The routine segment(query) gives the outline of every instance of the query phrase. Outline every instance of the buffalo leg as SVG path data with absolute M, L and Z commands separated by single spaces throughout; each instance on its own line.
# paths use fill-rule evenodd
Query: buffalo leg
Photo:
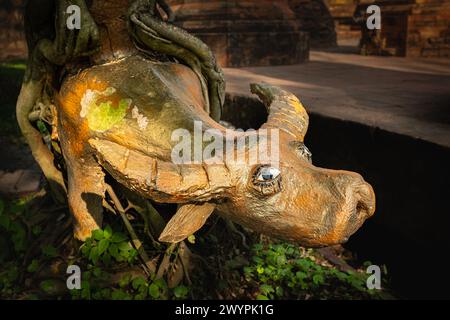
M 82 241 L 91 236 L 91 232 L 102 227 L 103 213 L 103 208 L 102 204 L 106 188 L 104 180 L 104 174 L 101 168 L 95 160 L 92 155 L 80 158 L 73 152 L 66 141 L 62 139 L 62 146 L 65 160 L 67 165 L 68 183 L 68 201 L 73 220 L 74 228 L 74 236 L 78 239 Z

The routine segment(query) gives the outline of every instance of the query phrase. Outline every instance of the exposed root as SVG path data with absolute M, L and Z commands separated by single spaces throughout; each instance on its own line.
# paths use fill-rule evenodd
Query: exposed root
M 227 228 L 232 232 L 238 235 L 241 239 L 242 245 L 245 249 L 249 250 L 250 248 L 247 244 L 246 237 L 244 234 L 237 229 L 233 222 L 227 219 L 224 219 L 226 223 Z
M 224 74 L 217 64 L 214 56 L 209 47 L 199 39 L 193 36 L 182 29 L 158 19 L 155 15 L 155 1 L 135 0 L 129 9 L 130 31 L 131 34 L 137 42 L 151 49 L 174 57 L 184 62 L 196 72 L 200 71 L 202 76 L 206 81 L 206 87 L 202 79 L 203 91 L 207 92 L 211 117 L 217 121 L 220 120 L 222 108 L 224 102 L 225 88 Z
M 108 194 L 111 198 L 124 223 L 126 228 L 130 235 L 132 239 L 132 243 L 134 247 L 138 252 L 143 262 L 148 275 L 154 274 L 156 271 L 156 267 L 152 260 L 148 256 L 141 241 L 139 239 L 131 224 L 126 216 L 125 210 L 121 204 L 119 199 L 110 185 L 107 185 L 106 189 Z
M 51 194 L 58 203 L 64 203 L 66 199 L 67 190 L 64 183 L 63 174 L 54 166 L 54 156 L 52 153 L 44 143 L 40 132 L 33 127 L 29 120 L 29 115 L 34 106 L 41 96 L 44 84 L 44 79 L 39 80 L 31 80 L 23 84 L 17 103 L 16 112 L 17 120 L 22 133 L 31 149 L 33 156 L 42 170 L 49 184 Z

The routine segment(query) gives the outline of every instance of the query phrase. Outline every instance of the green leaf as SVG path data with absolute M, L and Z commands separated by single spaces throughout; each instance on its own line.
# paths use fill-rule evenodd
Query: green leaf
M 279 266 L 284 265 L 286 262 L 286 257 L 283 255 L 279 255 L 281 256 L 278 256 L 276 260 L 276 264 Z
M 148 283 L 147 282 L 145 278 L 141 276 L 137 277 L 138 278 L 133 279 L 132 284 L 133 289 L 137 290 L 139 287 L 144 286 Z
M 302 280 L 308 277 L 308 275 L 306 273 L 299 271 L 297 272 L 296 273 L 296 277 L 297 279 Z
M 254 270 L 250 267 L 245 267 L 243 268 L 244 274 L 246 274 L 251 275 L 253 271 Z
M 274 292 L 274 288 L 270 285 L 264 284 L 260 286 L 260 288 L 261 292 L 265 295 L 269 295 L 269 294 Z
M 113 243 L 109 246 L 108 251 L 112 257 L 116 258 L 119 257 L 119 249 L 117 245 L 118 244 Z
M 294 254 L 295 250 L 293 247 L 289 246 L 286 251 L 286 254 L 290 255 Z
M 42 247 L 42 252 L 46 257 L 53 258 L 57 256 L 58 256 L 58 251 L 54 246 L 50 245 L 45 245 L 47 246 Z
M 42 228 L 38 225 L 32 227 L 32 231 L 33 235 L 37 236 L 38 235 L 42 232 Z
M 90 260 L 95 264 L 97 263 L 99 256 L 98 251 L 98 247 L 95 247 L 91 248 L 89 255 L 89 260 Z
M 4 211 L 5 205 L 2 199 L 0 199 L 0 215 L 2 215 Z
M 40 287 L 43 291 L 47 293 L 51 293 L 55 285 L 55 284 L 53 280 L 45 280 L 40 283 Z
M 135 259 L 136 259 L 138 255 L 138 251 L 133 248 L 134 249 L 132 249 L 128 252 L 128 256 L 127 260 L 129 263 L 133 263 Z
M 98 241 L 103 239 L 104 237 L 104 233 L 101 229 L 97 229 L 92 232 L 92 238 L 93 238 Z
M 102 262 L 106 265 L 108 265 L 106 266 L 110 265 L 112 258 L 111 260 L 111 255 L 107 253 L 106 253 L 102 255 Z
M 17 280 L 19 275 L 18 268 L 15 266 L 14 266 L 8 270 L 7 273 L 7 278 L 9 282 L 13 282 Z
M 131 296 L 129 294 L 122 290 L 114 290 L 111 295 L 112 300 L 131 300 Z
M 284 291 L 282 287 L 278 286 L 276 288 L 276 294 L 279 298 L 283 297 L 284 293 Z
M 124 251 L 129 251 L 131 249 L 131 245 L 127 242 L 121 242 L 123 243 L 119 243 L 118 246 L 119 250 Z
M 179 286 L 174 289 L 174 293 L 175 297 L 181 299 L 186 298 L 187 294 L 188 294 L 189 290 L 186 286 L 181 286 L 183 285 Z
M 38 270 L 39 265 L 39 261 L 37 259 L 33 259 L 29 266 L 28 265 L 27 270 L 29 273 L 33 273 Z
M 89 289 L 90 291 L 90 285 L 89 281 L 85 280 L 82 280 L 81 284 L 81 288 L 84 289 Z
M 157 299 L 160 297 L 160 293 L 159 286 L 157 284 L 153 283 L 149 286 L 149 294 L 152 298 Z
M 89 300 L 91 299 L 91 295 L 90 286 L 88 285 L 83 288 L 82 287 L 81 294 L 82 299 Z
M 7 230 L 9 230 L 10 229 L 11 221 L 7 216 L 3 215 L 1 215 L 0 218 L 0 226 Z
M 41 133 L 41 134 L 46 135 L 50 134 L 49 133 L 47 128 L 42 120 L 38 120 L 36 123 L 36 124 L 38 128 Z
M 100 291 L 102 298 L 106 300 L 110 299 L 111 295 L 111 289 L 107 288 L 105 288 Z
M 80 249 L 83 256 L 85 257 L 89 257 L 89 253 L 90 253 L 91 248 L 92 247 L 88 246 L 86 243 L 82 245 Z
M 256 298 L 256 300 L 269 300 L 269 298 L 267 296 L 263 295 L 258 295 Z
M 103 234 L 104 238 L 107 239 L 111 238 L 113 232 L 112 231 L 111 227 L 109 225 L 104 229 Z
M 259 243 L 258 243 L 253 246 L 253 250 L 257 251 L 261 251 L 263 249 L 263 245 Z
M 107 250 L 110 243 L 109 240 L 105 239 L 103 239 L 99 241 L 98 246 L 98 254 L 101 255 Z
M 126 235 L 122 233 L 118 232 L 113 234 L 110 241 L 113 243 L 117 243 L 125 241 L 128 239 Z
M 154 285 L 159 288 L 158 298 L 161 299 L 167 299 L 168 297 L 168 287 L 166 281 L 163 279 L 158 279 L 153 282 L 152 285 Z M 150 286 L 149 288 L 149 294 L 150 292 Z M 156 297 L 155 299 L 157 299 Z
M 147 296 L 146 291 L 139 293 L 134 296 L 134 300 L 145 300 L 146 296 Z
M 260 264 L 264 263 L 264 261 L 261 257 L 255 256 L 253 256 L 252 259 L 256 264 Z
M 164 279 L 160 278 L 162 279 L 155 280 L 153 283 L 157 285 L 160 288 L 164 290 L 166 290 L 168 286 L 167 285 L 167 284 Z
M 317 274 L 313 276 L 313 283 L 317 285 L 323 284 L 324 282 L 324 278 L 321 274 Z
M 194 244 L 195 244 L 196 237 L 194 236 L 196 235 L 190 235 L 187 239 L 189 243 Z
M 26 240 L 27 234 L 24 228 L 21 224 L 16 223 L 12 223 L 10 227 L 10 231 L 13 233 L 11 237 L 16 251 L 24 251 L 26 247 Z
M 95 277 L 99 277 L 101 275 L 102 271 L 100 268 L 96 267 L 92 270 L 92 272 Z
M 119 286 L 122 288 L 126 287 L 131 281 L 131 276 L 132 275 L 129 274 L 125 275 L 121 278 L 119 282 Z

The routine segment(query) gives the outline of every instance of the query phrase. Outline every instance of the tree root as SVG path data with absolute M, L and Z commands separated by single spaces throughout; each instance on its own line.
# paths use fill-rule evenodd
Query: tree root
M 127 212 L 129 209 L 133 209 L 141 216 L 144 221 L 145 226 L 144 231 L 150 238 L 155 248 L 159 249 L 162 245 L 157 240 L 165 227 L 166 223 L 162 217 L 159 213 L 148 200 L 143 198 L 129 190 L 123 187 L 119 186 L 121 194 L 123 193 L 129 204 L 125 211 Z
M 183 279 L 186 279 L 187 283 L 192 284 L 189 274 L 190 261 L 192 256 L 192 253 L 184 242 L 169 245 L 164 255 L 156 274 L 155 279 L 161 279 L 165 275 L 167 275 L 167 281 L 169 288 L 173 288 L 177 286 L 181 283 Z
M 30 120 L 38 120 L 40 115 L 33 113 L 34 107 L 40 103 L 45 103 L 45 93 L 46 85 L 52 82 L 55 75 L 55 66 L 64 64 L 77 57 L 88 56 L 97 50 L 99 41 L 98 29 L 91 16 L 84 0 L 58 0 L 54 5 L 47 0 L 41 4 L 34 1 L 29 1 L 26 6 L 25 19 L 26 34 L 29 50 L 29 58 L 24 80 L 17 103 L 16 110 L 17 119 L 20 129 L 32 151 L 33 156 L 39 165 L 47 180 L 53 197 L 57 203 L 64 203 L 67 199 L 67 189 L 64 182 L 63 175 L 56 167 L 54 163 L 54 156 L 49 148 L 43 143 L 41 134 L 33 126 Z M 65 15 L 67 7 L 72 4 L 78 5 L 82 11 L 82 29 L 78 31 L 67 29 Z M 36 17 L 36 12 L 40 12 L 40 8 L 49 15 L 48 20 L 55 24 L 55 32 L 53 36 L 49 34 L 45 35 L 55 40 L 46 39 L 43 35 L 45 30 L 35 30 L 35 28 L 46 28 L 35 21 L 44 21 L 46 17 Z
M 64 183 L 63 174 L 54 166 L 54 155 L 43 142 L 40 132 L 33 127 L 29 120 L 29 115 L 35 104 L 39 100 L 42 95 L 42 91 L 44 86 L 44 79 L 39 80 L 31 80 L 28 82 L 23 83 L 21 91 L 17 102 L 16 113 L 17 120 L 21 131 L 31 149 L 33 156 L 43 172 L 49 184 L 51 193 L 57 203 L 64 203 L 66 199 L 67 190 Z
M 154 274 L 156 271 L 156 267 L 152 260 L 148 256 L 141 241 L 139 239 L 131 224 L 126 216 L 126 212 L 117 196 L 111 186 L 107 185 L 106 189 L 122 219 L 131 237 L 133 246 L 138 252 L 143 262 L 148 275 Z
M 155 17 L 155 1 L 135 0 L 129 10 L 130 32 L 134 39 L 140 43 L 151 49 L 174 57 L 184 62 L 196 72 L 200 70 L 207 84 L 203 89 L 208 92 L 209 102 L 209 107 L 211 116 L 216 122 L 220 120 L 225 93 L 225 84 L 223 72 L 218 66 L 214 56 L 209 47 L 199 39 L 193 36 L 182 29 L 161 20 Z
M 243 233 L 239 231 L 231 220 L 225 219 L 224 220 L 226 223 L 227 228 L 233 233 L 237 234 L 241 239 L 242 246 L 246 249 L 249 250 L 250 248 L 247 244 L 246 237 Z

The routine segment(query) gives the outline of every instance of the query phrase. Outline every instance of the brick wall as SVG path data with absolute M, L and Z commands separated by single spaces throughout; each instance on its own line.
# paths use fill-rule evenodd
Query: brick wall
M 23 7 L 26 0 L 0 0 L 0 60 L 5 60 L 17 58 L 25 58 L 27 54 L 27 49 L 24 32 L 23 31 Z
M 352 0 L 325 0 L 325 1 L 334 20 L 335 25 L 335 29 L 337 36 L 337 41 L 338 45 L 358 45 L 359 41 L 361 37 L 361 32 L 360 28 L 353 19 L 353 15 L 358 1 Z
M 407 48 L 406 55 L 414 57 L 450 57 L 450 0 L 417 0 L 408 19 L 408 27 Z
M 293 12 L 294 12 L 299 23 L 299 30 L 309 33 L 310 43 L 311 48 L 324 48 L 336 46 L 336 36 L 334 20 L 324 0 L 289 0 L 289 5 Z
M 287 0 L 167 0 L 176 14 L 176 24 L 194 34 L 210 46 L 216 57 L 219 65 L 223 67 L 234 67 L 280 65 L 285 65 L 301 63 L 309 58 L 309 40 L 308 33 L 299 31 L 298 21 Z

